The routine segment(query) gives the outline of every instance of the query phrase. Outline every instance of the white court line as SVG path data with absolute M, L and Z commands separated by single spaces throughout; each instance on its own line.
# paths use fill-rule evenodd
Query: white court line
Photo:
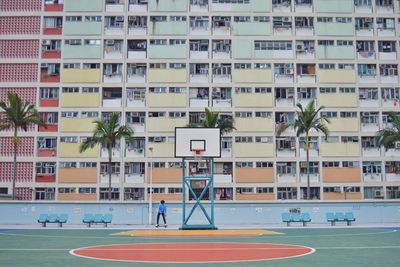
M 368 246 L 370 247 L 365 246 L 361 247 L 360 246 L 356 247 L 314 247 L 314 249 L 319 250 L 330 250 L 341 249 L 345 250 L 358 249 L 400 249 L 400 246 Z M 170 248 L 162 249 L 150 249 L 152 248 L 146 249 L 104 249 L 88 248 L 85 250 L 94 251 L 148 251 L 146 250 L 155 251 L 171 251 L 173 250 L 182 251 L 186 250 L 191 251 L 194 249 L 183 249 L 185 248 L 179 249 Z M 3 248 L 5 249 L 0 248 L 0 251 L 64 251 L 77 250 L 75 249 L 66 248 L 64 249 L 44 248 L 40 249 L 30 248 Z M 248 249 L 255 250 L 298 250 L 299 248 L 233 248 L 218 248 L 215 250 L 250 250 Z M 194 250 L 211 250 L 209 249 L 201 249 L 197 248 Z M 301 245 L 300 248 L 305 248 Z
M 386 231 L 377 232 L 369 233 L 371 232 L 365 233 L 343 234 L 334 234 L 312 235 L 296 235 L 292 236 L 284 234 L 285 235 L 263 235 L 257 237 L 278 238 L 295 238 L 308 237 L 306 238 L 315 237 L 323 237 L 354 236 L 375 235 L 388 234 L 397 232 L 397 230 L 384 230 Z M 132 236 L 110 236 L 112 235 L 99 237 L 91 236 L 62 236 L 40 235 L 18 234 L 0 232 L 0 235 L 9 236 L 35 237 L 38 238 L 68 238 L 72 239 L 76 238 L 81 239 L 83 238 L 88 239 L 122 239 L 127 240 L 127 238 L 132 238 Z M 182 238 L 178 236 L 172 237 L 162 237 L 164 236 L 155 237 L 151 236 L 151 238 L 158 239 L 169 238 L 171 241 L 175 238 Z M 243 236 L 237 236 L 237 238 L 245 239 L 246 238 L 254 238 L 258 236 L 247 237 Z M 150 237 L 150 236 L 143 237 L 135 236 L 135 239 L 139 239 L 142 238 L 146 239 Z M 205 237 L 201 237 L 197 237 L 198 238 L 209 238 L 209 236 Z M 220 238 L 219 236 L 214 238 Z M 233 237 L 228 237 L 231 238 Z

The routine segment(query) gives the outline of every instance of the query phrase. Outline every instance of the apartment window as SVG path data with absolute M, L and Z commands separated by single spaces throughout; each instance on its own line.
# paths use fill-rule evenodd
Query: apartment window
M 158 142 L 156 143 L 166 142 L 167 138 L 166 140 L 166 137 L 162 136 L 155 136 L 153 137 L 148 137 L 148 141 L 151 142 Z
M 363 169 L 363 174 L 380 174 L 382 170 L 381 163 L 382 162 L 376 161 L 365 161 L 362 163 Z
M 389 100 L 399 100 L 400 98 L 400 88 L 381 88 L 381 93 L 382 99 L 386 101 Z
M 356 161 L 343 161 L 342 164 L 343 167 L 347 168 L 358 167 L 360 166 L 360 162 Z
M 337 112 L 321 112 L 321 117 L 326 118 L 337 118 Z
M 186 40 L 182 39 L 171 39 L 170 41 L 169 39 L 169 44 L 172 45 L 184 45 L 186 44 Z
M 311 174 L 319 174 L 319 163 L 317 162 L 309 162 L 309 166 L 307 166 L 307 162 L 300 162 L 300 174 L 302 174 L 304 175 L 308 173 Z
M 98 63 L 83 63 L 83 69 L 100 69 L 100 64 Z
M 322 94 L 336 94 L 336 88 L 334 87 L 321 87 L 320 89 L 319 87 L 319 92 Z
M 186 16 L 170 16 L 170 21 L 183 22 L 187 20 Z
M 81 112 L 81 117 L 84 118 L 95 118 L 99 117 L 99 116 L 98 112 Z
M 272 92 L 272 88 L 258 87 L 255 88 L 255 93 L 263 94 L 270 93 Z
M 74 136 L 70 136 L 66 137 L 60 137 L 60 142 L 63 143 L 77 143 L 78 141 L 78 137 Z
M 339 166 L 339 161 L 323 161 L 322 163 L 322 167 L 329 168 L 338 168 Z
M 358 67 L 358 75 L 363 76 L 376 76 L 376 65 L 374 64 L 359 64 Z
M 270 21 L 270 17 L 266 16 L 254 16 L 253 19 L 254 22 L 268 22 Z
M 367 199 L 383 199 L 384 197 L 383 192 L 383 188 L 381 187 L 364 187 L 364 198 Z
M 251 63 L 235 63 L 234 66 L 235 69 L 251 69 Z
M 85 22 L 100 22 L 102 21 L 102 17 L 100 16 L 85 16 Z M 122 20 L 123 22 L 123 17 Z
M 168 188 L 168 194 L 181 194 L 182 192 L 182 188 L 174 187 L 172 188 Z
M 298 99 L 315 99 L 316 95 L 315 97 L 316 92 L 316 88 L 297 88 L 297 95 Z
M 319 64 L 318 67 L 319 65 L 319 69 L 329 70 L 330 69 L 335 69 L 335 64 Z
M 169 66 L 170 69 L 184 69 L 186 68 L 186 64 L 182 63 L 170 63 Z
M 40 88 L 40 99 L 58 99 L 58 88 Z
M 342 136 L 341 138 L 341 142 L 345 143 L 352 142 L 359 142 L 359 140 L 358 136 Z
M 35 200 L 55 200 L 55 188 L 35 188 Z
M 252 93 L 252 88 L 250 87 L 242 87 L 238 88 L 235 88 L 235 93 L 238 94 L 248 94 Z
M 186 112 L 169 112 L 169 117 L 172 118 L 184 118 L 186 116 Z
M 297 188 L 293 187 L 278 187 L 277 190 L 277 199 L 282 200 L 293 199 L 297 199 Z
M 355 88 L 350 87 L 346 87 L 344 88 L 339 88 L 339 92 L 342 93 L 355 93 Z
M 55 137 L 38 137 L 37 140 L 37 145 L 38 149 L 42 150 L 47 149 L 52 149 L 56 148 L 57 144 L 57 138 Z
M 255 42 L 254 40 L 254 49 L 259 51 L 264 50 L 292 50 L 293 48 L 293 46 L 292 41 L 260 41 L 256 40 Z
M 70 118 L 77 118 L 79 113 L 77 112 L 61 112 L 61 117 Z
M 327 23 L 329 22 L 333 22 L 333 17 L 317 17 L 317 22 Z
M 236 162 L 235 165 L 237 168 L 252 168 L 253 166 L 253 162 Z
M 240 118 L 251 118 L 252 116 L 252 112 L 235 112 L 235 117 Z
M 167 92 L 167 88 L 165 87 L 151 87 L 150 89 L 149 87 L 149 92 L 152 93 L 162 94 L 166 94 Z
M 37 162 L 36 165 L 36 174 L 45 174 L 50 175 L 55 174 L 56 164 L 55 162 Z
M 101 40 L 99 39 L 85 39 L 84 42 L 85 45 L 95 45 L 100 46 L 101 44 Z
M 153 189 L 153 194 L 165 194 L 165 188 L 155 187 L 151 188 Z M 150 188 L 147 189 L 148 193 L 150 192 Z
M 78 190 L 79 194 L 96 194 L 96 188 L 90 187 L 79 187 Z
M 235 142 L 238 143 L 252 143 L 253 141 L 253 137 L 249 136 L 238 136 L 240 137 L 235 137 Z
M 364 136 L 362 137 L 361 138 L 361 144 L 363 149 L 371 149 L 371 148 L 375 149 L 379 149 L 380 147 L 378 143 L 378 141 L 375 137 L 369 136 Z
M 350 70 L 354 70 L 354 64 L 338 64 L 338 69 Z
M 80 162 L 79 165 L 80 168 L 95 168 L 97 167 L 97 163 L 95 162 Z
M 125 187 L 124 190 L 124 200 L 144 200 L 144 188 L 130 188 Z
M 99 200 L 108 200 L 109 198 L 109 189 L 108 187 L 106 188 L 99 188 Z M 118 188 L 111 188 L 111 200 L 119 200 L 120 193 L 120 189 Z
M 336 22 L 339 23 L 351 23 L 352 19 L 349 17 L 336 17 Z
M 80 39 L 68 39 L 64 41 L 64 44 L 67 45 L 80 45 L 82 44 L 82 40 Z
M 386 195 L 388 199 L 400 199 L 400 187 L 398 186 L 387 186 L 386 189 Z
M 398 65 L 396 64 L 380 64 L 379 67 L 380 71 L 380 75 L 383 76 L 397 76 L 398 74 Z
M 258 143 L 272 143 L 272 137 L 268 136 L 258 136 L 256 137 L 255 138 L 255 142 Z
M 74 187 L 60 187 L 59 189 L 58 187 L 58 192 L 62 194 L 75 194 L 76 192 L 76 188 Z
M 355 112 L 340 112 L 340 117 L 343 118 L 355 118 L 357 117 L 357 113 Z
M 181 94 L 186 93 L 186 88 L 182 87 L 169 87 L 169 93 Z
M 99 88 L 95 87 L 83 87 L 82 89 L 82 93 L 99 93 Z
M 274 188 L 272 187 L 256 187 L 256 192 L 257 194 L 270 193 L 274 193 Z
M 276 163 L 277 167 L 277 174 L 280 175 L 290 175 L 295 176 L 296 174 L 296 162 L 278 162 Z
M 66 16 L 66 21 L 69 22 L 81 22 L 82 20 L 82 16 Z
M 334 40 L 318 40 L 318 45 L 325 46 L 334 46 Z
M 149 113 L 149 117 L 166 117 L 166 112 L 149 112 L 148 115 Z
M 396 42 L 394 41 L 378 41 L 378 50 L 379 52 L 388 53 L 396 52 Z
M 249 22 L 251 21 L 251 17 L 249 16 L 235 16 L 234 18 L 234 22 Z
M 273 162 L 256 162 L 256 168 L 272 168 L 273 166 Z
M 270 118 L 272 117 L 272 113 L 270 112 L 255 112 L 255 117 L 258 118 L 256 117 L 263 118 Z

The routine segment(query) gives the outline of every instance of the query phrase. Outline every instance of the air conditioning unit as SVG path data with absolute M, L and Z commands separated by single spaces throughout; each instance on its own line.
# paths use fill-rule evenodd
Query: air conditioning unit
M 48 68 L 48 66 L 49 68 L 48 63 L 42 63 L 40 67 L 43 68 Z
M 302 44 L 296 44 L 296 51 L 304 51 L 305 49 L 304 45 Z
M 199 119 L 203 119 L 202 120 L 206 118 L 206 114 L 205 113 L 201 113 L 199 117 L 201 118 Z
M 294 73 L 293 69 L 285 69 L 285 74 L 288 75 L 292 75 Z
M 42 40 L 42 45 L 51 45 L 51 40 Z
M 154 137 L 154 142 L 161 142 L 162 141 L 162 137 Z
M 122 22 L 124 21 L 124 17 L 122 16 L 116 16 L 115 19 L 115 21 Z
M 373 20 L 373 18 L 367 18 L 366 17 L 365 22 L 372 22 Z
M 375 198 L 381 198 L 382 197 L 382 193 L 381 190 L 375 190 L 374 195 Z
M 199 162 L 198 164 L 198 168 L 201 169 L 206 169 L 207 167 L 207 162 Z
M 334 192 L 339 193 L 341 193 L 341 188 L 339 187 L 334 187 Z
M 400 141 L 396 141 L 398 142 L 395 142 L 395 149 L 400 149 Z
M 303 168 L 307 168 L 307 162 L 300 162 L 300 167 Z
M 107 40 L 105 41 L 106 45 L 114 45 L 114 42 L 116 41 L 112 40 Z

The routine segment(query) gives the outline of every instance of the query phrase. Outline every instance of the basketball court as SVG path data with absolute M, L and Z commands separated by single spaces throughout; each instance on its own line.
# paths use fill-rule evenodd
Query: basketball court
M 173 266 L 179 263 L 183 266 L 198 266 L 198 263 L 209 266 L 353 266 L 373 267 L 378 266 L 398 266 L 400 259 L 400 229 L 390 228 L 354 228 L 296 229 L 207 230 L 128 230 L 86 229 L 76 230 L 70 229 L 0 230 L 0 266 L 16 266 L 20 267 L 37 266 L 94 266 L 98 267 L 107 266 Z

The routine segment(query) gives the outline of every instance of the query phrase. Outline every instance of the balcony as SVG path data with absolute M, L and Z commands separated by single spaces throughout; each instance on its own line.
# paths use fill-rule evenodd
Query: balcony
M 109 39 L 104 41 L 104 59 L 122 59 L 123 57 L 123 40 L 115 40 Z
M 249 3 L 213 3 L 211 6 L 211 11 L 220 12 L 220 11 L 233 12 L 271 12 L 271 1 L 255 0 L 250 0 Z
M 146 116 L 145 112 L 127 112 L 126 115 L 126 125 L 132 128 L 135 134 L 136 133 L 143 133 L 145 132 L 145 128 Z
M 376 13 L 379 14 L 393 14 L 394 10 L 394 3 L 395 1 L 385 1 L 379 0 L 377 1 L 376 2 Z M 393 2 L 391 3 L 389 2 Z
M 61 41 L 59 40 L 43 40 L 42 43 L 42 58 L 48 59 L 52 59 L 61 58 Z
M 187 57 L 187 47 L 185 44 L 177 45 L 159 45 L 151 44 L 150 42 L 149 51 L 149 58 L 152 59 L 186 59 Z
M 100 73 L 100 69 L 63 69 L 61 74 L 62 78 L 62 82 L 67 83 L 99 83 L 101 82 Z
M 372 18 L 356 18 L 355 21 L 356 22 L 355 24 L 356 36 L 369 37 L 373 37 L 374 33 L 374 19 Z
M 235 177 L 236 183 L 274 183 L 275 179 L 274 168 L 270 167 L 266 168 L 235 168 Z
M 106 83 L 120 83 L 122 82 L 123 74 L 123 65 L 121 64 L 104 64 L 103 71 L 103 82 Z
M 364 84 L 371 83 L 376 83 L 378 82 L 378 78 L 376 66 L 375 64 L 359 64 L 358 67 L 358 77 L 359 83 L 366 83 Z
M 56 83 L 60 82 L 60 64 L 48 63 L 42 63 L 40 67 L 40 82 L 45 83 Z
M 117 141 L 115 146 L 113 147 L 111 152 L 112 154 L 113 159 L 122 157 L 121 156 L 121 150 L 120 143 Z M 100 157 L 104 158 L 108 158 L 109 157 L 108 153 L 108 149 L 106 147 L 102 146 L 100 152 Z
M 125 157 L 132 158 L 144 158 L 145 154 L 145 138 L 138 137 L 134 137 L 132 142 L 126 142 Z
M 208 12 L 209 8 L 209 5 L 208 0 L 190 0 L 190 11 L 193 12 L 199 13 L 202 12 Z
M 192 107 L 202 107 L 204 108 L 209 106 L 209 89 L 207 88 L 190 88 L 189 91 L 189 106 Z
M 276 0 L 274 1 L 273 2 L 273 12 L 280 13 L 284 13 L 291 12 L 291 0 Z
M 129 64 L 128 62 L 127 67 L 127 82 L 130 83 L 144 83 L 146 82 L 146 78 L 147 68 L 146 64 Z
M 356 83 L 356 74 L 355 70 L 338 69 L 332 70 L 319 69 L 317 75 L 318 73 L 318 81 L 321 83 L 335 83 L 346 84 L 344 83 L 351 84 Z
M 37 146 L 37 156 L 40 157 L 56 157 L 57 155 L 57 138 L 55 137 L 38 137 Z
M 159 69 L 151 68 L 149 69 L 148 78 L 148 82 L 151 83 L 186 83 L 187 81 L 187 73 L 186 69 Z
M 270 69 L 233 69 L 233 82 L 236 83 L 255 83 L 259 84 L 264 83 L 272 83 L 273 80 L 272 75 L 272 70 Z
M 105 17 L 105 21 L 104 32 L 105 35 L 124 35 L 124 16 L 112 16 L 110 17 Z
M 256 142 L 258 143 L 235 143 L 234 151 L 235 157 L 240 158 L 270 158 L 274 157 L 274 145 L 271 143 L 260 143 Z
M 105 11 L 108 12 L 124 12 L 125 1 L 123 0 L 106 0 L 106 7 Z
M 147 22 L 147 17 L 145 16 L 129 16 L 128 19 L 128 34 L 131 35 L 147 35 L 148 30 L 147 32 L 148 27 Z
M 354 9 L 354 1 L 352 0 L 314 0 L 314 11 L 320 13 L 352 13 Z
M 60 96 L 60 106 L 64 108 L 86 107 L 91 107 L 95 108 L 99 107 L 100 103 L 100 94 L 98 93 L 61 93 Z
M 382 177 L 383 179 L 382 175 L 383 177 L 382 173 L 364 173 L 362 174 L 363 176 L 363 181 L 367 183 L 371 183 L 382 182 Z
M 147 12 L 148 4 L 148 0 L 129 0 L 129 11 L 132 12 L 142 13 Z
M 65 3 L 65 11 L 68 12 L 102 12 L 103 10 L 104 0 L 66 0 Z
M 320 181 L 320 177 L 319 173 L 312 173 L 309 175 L 310 181 L 310 183 L 319 183 Z M 300 176 L 300 182 L 304 184 L 307 183 L 307 174 L 305 173 L 301 173 Z
M 76 143 L 71 143 L 61 142 L 60 144 L 59 153 L 59 157 L 62 158 L 97 158 L 98 156 L 98 152 L 99 150 L 97 146 L 92 149 L 89 149 L 84 152 L 80 153 L 79 148 L 81 144 L 80 142 Z
M 62 17 L 44 17 L 43 34 L 44 35 L 61 35 L 63 30 L 63 26 Z
M 237 132 L 273 132 L 274 128 L 274 123 L 272 117 L 272 113 L 269 118 L 251 117 L 253 118 L 235 118 L 235 127 Z
M 354 142 L 334 142 L 330 143 L 326 142 L 322 142 L 320 145 L 320 155 L 323 157 L 358 157 L 361 155 L 360 150 L 360 145 L 358 142 L 352 143 Z M 328 127 L 331 128 L 329 123 Z
M 209 83 L 209 66 L 210 65 L 201 63 L 202 64 L 195 64 L 191 63 L 190 66 L 190 70 L 189 79 L 190 83 Z
M 323 167 L 322 170 L 322 179 L 324 183 L 360 183 L 361 181 L 361 168 L 359 167 L 333 167 L 335 168 L 327 167 Z
M 313 1 L 311 0 L 296 0 L 295 3 L 295 12 L 298 13 L 309 13 L 313 12 Z
M 100 180 L 99 182 L 103 184 L 109 184 L 109 176 L 108 172 L 101 172 L 100 175 Z M 114 184 L 120 184 L 121 182 L 121 177 L 120 173 L 114 173 L 113 171 L 111 178 L 111 183 Z M 108 190 L 107 191 L 108 193 Z
M 97 182 L 97 168 L 59 168 L 58 171 L 58 182 L 67 184 L 69 183 L 78 184 L 96 184 Z
M 360 3 L 355 2 L 355 13 L 370 14 L 373 12 L 372 2 L 369 4 L 365 2 L 364 3 L 360 1 Z
M 145 107 L 146 97 L 145 99 L 146 89 L 144 88 L 127 88 L 127 94 L 126 103 L 126 107 Z
M 191 16 L 190 19 L 190 25 L 189 29 L 190 35 L 210 35 L 209 17 L 205 16 Z
M 212 106 L 215 107 L 231 107 L 232 105 L 232 99 L 231 88 L 213 88 L 212 95 Z
M 149 0 L 148 7 L 149 11 L 154 12 L 186 12 L 187 10 L 187 0 L 161 0 L 163 1 L 157 0 Z
M 102 103 L 102 107 L 111 107 L 118 108 L 122 107 L 122 89 L 120 88 L 103 88 Z
M 64 4 L 63 6 L 63 1 L 56 0 L 48 1 L 50 0 L 46 1 L 45 0 L 44 7 L 44 11 L 49 12 L 62 12 L 63 10 Z
M 371 146 L 373 145 L 366 146 L 363 141 L 362 144 L 362 156 L 367 157 L 380 157 L 381 155 L 381 151 L 380 147 L 376 146 Z M 362 138 L 364 138 L 363 136 Z M 372 144 L 372 141 L 371 142 Z
M 146 59 L 147 57 L 147 41 L 145 40 L 128 40 L 128 59 Z

